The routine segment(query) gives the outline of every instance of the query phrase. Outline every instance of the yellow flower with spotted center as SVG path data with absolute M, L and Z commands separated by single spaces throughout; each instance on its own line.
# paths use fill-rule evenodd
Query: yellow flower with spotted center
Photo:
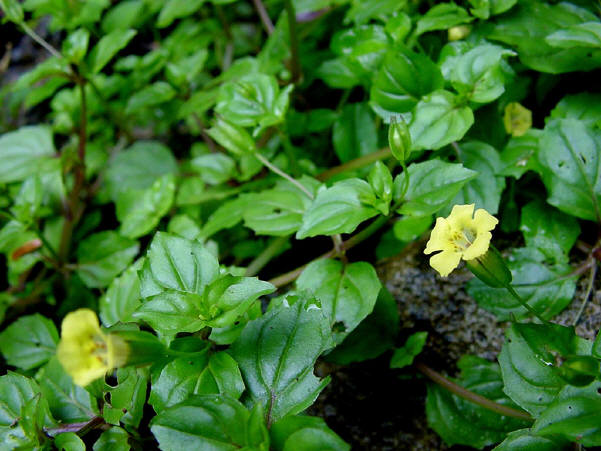
M 438 251 L 442 251 L 430 257 L 430 265 L 443 276 L 448 276 L 452 270 L 457 267 L 461 259 L 470 260 L 477 258 L 485 254 L 488 250 L 492 236 L 490 232 L 497 225 L 498 220 L 483 209 L 479 209 L 474 213 L 474 204 L 468 205 L 455 205 L 447 218 L 438 217 L 424 253 L 429 254 Z
M 77 385 L 84 386 L 101 377 L 114 368 L 124 365 L 129 351 L 127 343 L 121 338 L 115 335 L 105 333 L 101 330 L 97 316 L 91 309 L 80 309 L 70 313 L 64 318 L 61 328 L 61 338 L 57 351 L 58 360 Z

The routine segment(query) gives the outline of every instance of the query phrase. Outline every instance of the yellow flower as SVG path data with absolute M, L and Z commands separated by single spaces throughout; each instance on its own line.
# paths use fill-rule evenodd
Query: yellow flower
M 77 385 L 84 386 L 101 377 L 114 368 L 124 365 L 127 359 L 128 345 L 123 339 L 115 335 L 105 334 L 101 329 L 96 314 L 90 309 L 80 309 L 68 314 L 63 320 L 61 330 L 61 338 L 57 351 L 58 360 Z
M 512 102 L 505 107 L 504 116 L 504 124 L 506 131 L 514 137 L 518 137 L 523 135 L 532 127 L 532 112 L 517 102 Z
M 432 232 L 424 253 L 429 254 L 436 251 L 443 251 L 431 257 L 430 262 L 431 266 L 443 276 L 448 276 L 452 270 L 457 267 L 461 259 L 470 260 L 480 257 L 486 253 L 490 244 L 491 232 L 499 221 L 483 209 L 479 209 L 474 213 L 474 204 L 468 205 L 455 205 L 447 219 L 439 217 Z

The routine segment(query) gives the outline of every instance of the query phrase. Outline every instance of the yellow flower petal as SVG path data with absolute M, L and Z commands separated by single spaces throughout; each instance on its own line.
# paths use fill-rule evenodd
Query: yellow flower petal
M 450 234 L 450 227 L 447 220 L 444 218 L 437 218 L 435 226 L 432 231 L 428 242 L 424 251 L 425 254 L 429 254 L 436 251 L 443 250 L 450 250 L 449 247 L 453 248 L 449 238 Z
M 447 219 L 451 227 L 454 229 L 460 230 L 466 227 L 470 226 L 473 220 L 474 204 L 470 204 L 466 205 L 455 205 L 452 210 L 451 213 Z
M 489 232 L 495 228 L 499 221 L 493 216 L 489 214 L 486 210 L 482 209 L 478 209 L 475 213 L 474 218 L 474 225 L 476 229 L 477 234 L 484 232 Z
M 83 386 L 101 377 L 112 368 L 110 363 L 115 359 L 109 354 L 112 350 L 107 336 L 102 332 L 96 314 L 90 309 L 80 309 L 70 313 L 64 318 L 61 328 L 61 338 L 57 350 L 57 356 L 59 361 L 76 384 Z
M 472 244 L 463 253 L 463 260 L 470 260 L 479 257 L 487 252 L 489 247 L 491 238 L 492 236 L 490 232 L 479 232 L 476 238 Z
M 457 252 L 449 251 L 444 251 L 435 255 L 430 258 L 430 265 L 444 277 L 448 276 L 458 265 L 460 261 L 461 257 L 461 253 Z

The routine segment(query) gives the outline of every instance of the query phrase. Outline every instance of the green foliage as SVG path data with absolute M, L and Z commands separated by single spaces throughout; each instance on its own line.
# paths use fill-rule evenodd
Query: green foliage
M 527 425 L 525 421 L 500 415 L 468 401 L 453 395 L 441 387 L 429 384 L 426 405 L 429 424 L 441 435 L 448 445 L 462 444 L 481 449 L 504 438 L 507 433 Z M 503 393 L 503 381 L 497 364 L 489 362 L 483 359 L 467 355 L 462 358 L 458 363 L 462 373 L 459 383 L 473 392 L 482 395 L 503 405 L 513 406 L 513 402 Z
M 424 237 L 457 205 L 475 204 L 500 220 L 491 235 L 511 271 L 512 291 L 484 284 L 492 252 L 468 261 L 468 268 L 479 268 L 479 277 L 466 283 L 467 293 L 500 322 L 489 327 L 507 328 L 499 365 L 469 355 L 458 362 L 461 374 L 454 380 L 468 391 L 430 384 L 426 404 L 427 422 L 448 444 L 530 450 L 601 446 L 599 426 L 601 334 L 593 344 L 577 336 L 574 328 L 557 325 L 556 318 L 576 298 L 585 304 L 569 322 L 588 325 L 586 302 L 597 290 L 601 212 L 601 100 L 595 78 L 601 65 L 601 28 L 598 8 L 583 1 L 469 0 L 460 3 L 377 0 L 208 1 L 0 0 L 6 51 L 0 59 L 0 273 L 0 449 L 141 450 L 156 442 L 161 449 L 346 450 L 365 445 L 345 442 L 318 417 L 303 415 L 330 381 L 329 373 L 378 357 L 406 379 L 427 364 L 429 343 L 441 338 L 422 331 L 423 308 L 404 304 L 422 299 L 421 284 L 404 283 L 393 298 L 377 259 L 403 259 L 417 279 L 440 283 L 441 303 L 458 291 L 443 286 L 458 281 L 425 277 Z M 88 347 L 71 357 L 82 365 L 102 365 L 93 383 L 78 387 L 60 363 L 59 325 L 67 314 L 82 307 L 98 312 L 102 328 L 89 333 Z M 472 243 L 472 229 L 444 244 L 450 253 Z M 486 408 L 474 393 L 511 409 L 506 417 Z M 406 311 L 419 311 L 419 319 L 406 318 Z M 388 378 L 372 374 L 373 386 Z M 399 330 L 409 319 L 417 328 Z M 513 115 L 523 109 L 531 121 Z

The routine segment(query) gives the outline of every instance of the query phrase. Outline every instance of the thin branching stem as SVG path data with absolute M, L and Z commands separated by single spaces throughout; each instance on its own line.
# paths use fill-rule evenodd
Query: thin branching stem
M 260 270 L 268 264 L 275 256 L 279 254 L 289 241 L 290 237 L 289 235 L 275 238 L 247 267 L 244 275 L 248 277 L 257 275 Z
M 33 40 L 39 44 L 51 54 L 58 58 L 62 58 L 62 54 L 55 48 L 49 43 L 41 37 L 32 29 L 24 22 L 20 24 L 20 25 L 25 33 L 30 36 Z
M 314 198 L 313 194 L 305 187 L 299 182 L 283 171 L 273 164 L 266 158 L 257 151 L 254 155 L 262 164 L 268 168 L 273 172 L 285 179 L 291 183 L 299 189 L 311 199 Z
M 253 0 L 253 3 L 258 14 L 260 18 L 262 24 L 266 31 L 268 35 L 272 34 L 274 30 L 274 26 L 270 18 L 264 5 L 261 0 Z
M 338 174 L 352 170 L 358 169 L 369 165 L 377 161 L 386 159 L 392 157 L 392 154 L 389 148 L 385 148 L 380 150 L 352 160 L 340 165 L 327 170 L 317 175 L 316 179 L 323 180 L 327 180 Z
M 582 303 L 573 321 L 572 325 L 575 326 L 577 325 L 585 309 L 588 300 L 592 293 L 596 274 L 597 268 L 597 264 L 593 263 L 590 269 L 589 276 L 586 289 L 583 298 Z
M 464 399 L 496 413 L 502 415 L 527 421 L 532 421 L 534 420 L 529 413 L 515 409 L 511 407 L 498 403 L 469 390 L 464 387 L 457 384 L 423 363 L 417 361 L 414 365 L 415 368 L 432 381 L 454 394 Z

